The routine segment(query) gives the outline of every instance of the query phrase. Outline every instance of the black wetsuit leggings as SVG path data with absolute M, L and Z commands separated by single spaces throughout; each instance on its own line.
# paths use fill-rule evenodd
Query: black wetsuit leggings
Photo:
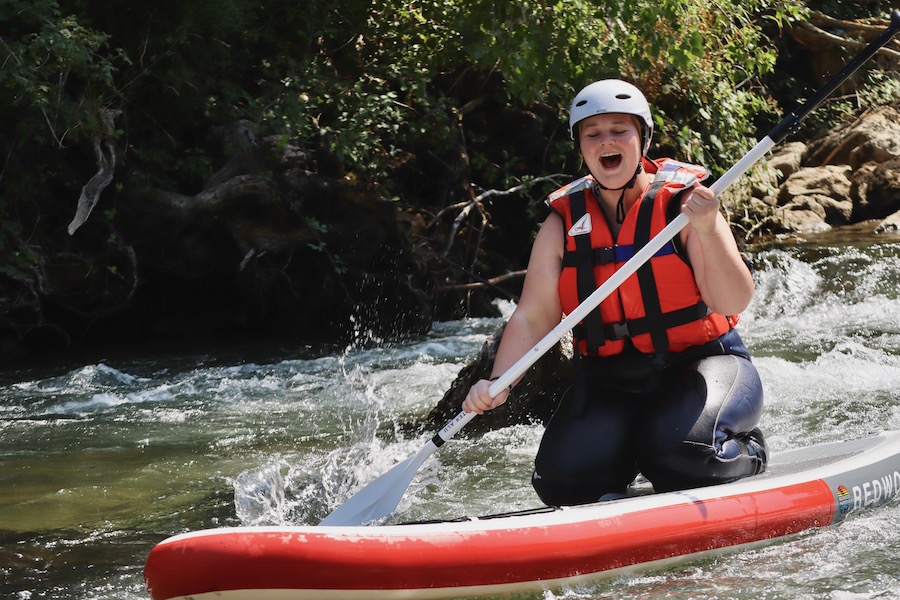
M 760 379 L 735 331 L 702 349 L 675 355 L 666 367 L 654 366 L 648 358 L 637 353 L 613 358 L 577 360 L 575 384 L 567 391 L 544 433 L 536 459 L 532 483 L 543 503 L 555 506 L 581 504 L 599 500 L 605 494 L 622 494 L 640 471 L 653 484 L 655 491 L 669 491 L 727 482 L 765 470 L 766 445 L 757 427 L 762 412 L 763 394 Z

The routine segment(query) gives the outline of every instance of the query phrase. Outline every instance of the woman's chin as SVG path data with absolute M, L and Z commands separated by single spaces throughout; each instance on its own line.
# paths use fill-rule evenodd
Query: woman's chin
M 612 173 L 602 169 L 598 172 L 593 172 L 594 178 L 603 186 L 609 189 L 616 189 L 624 187 L 631 178 L 618 170 Z

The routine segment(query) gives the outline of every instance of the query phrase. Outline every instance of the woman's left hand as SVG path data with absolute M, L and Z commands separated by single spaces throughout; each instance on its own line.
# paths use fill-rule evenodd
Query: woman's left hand
M 698 184 L 688 195 L 681 207 L 681 211 L 687 216 L 693 229 L 699 233 L 711 233 L 715 228 L 720 206 L 719 200 L 709 188 Z
M 682 213 L 686 215 L 691 225 L 682 231 L 682 238 L 702 299 L 712 311 L 725 315 L 737 314 L 744 311 L 752 298 L 754 287 L 753 278 L 738 249 L 734 236 L 726 219 L 720 211 L 720 202 L 709 188 L 698 185 L 688 195 L 681 207 Z

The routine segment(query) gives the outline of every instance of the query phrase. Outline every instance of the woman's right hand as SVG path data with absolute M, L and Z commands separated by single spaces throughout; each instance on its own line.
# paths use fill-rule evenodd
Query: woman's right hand
M 462 405 L 462 410 L 467 413 L 473 412 L 480 415 L 489 410 L 493 409 L 502 404 L 508 399 L 509 393 L 509 389 L 505 388 L 495 397 L 491 398 L 489 391 L 492 382 L 488 380 L 482 379 L 472 385 Z

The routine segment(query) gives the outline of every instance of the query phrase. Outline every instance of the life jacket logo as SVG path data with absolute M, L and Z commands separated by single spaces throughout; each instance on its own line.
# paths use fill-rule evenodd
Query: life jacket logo
M 592 231 L 592 224 L 590 214 L 586 213 L 568 230 L 568 235 L 572 237 L 589 233 Z

